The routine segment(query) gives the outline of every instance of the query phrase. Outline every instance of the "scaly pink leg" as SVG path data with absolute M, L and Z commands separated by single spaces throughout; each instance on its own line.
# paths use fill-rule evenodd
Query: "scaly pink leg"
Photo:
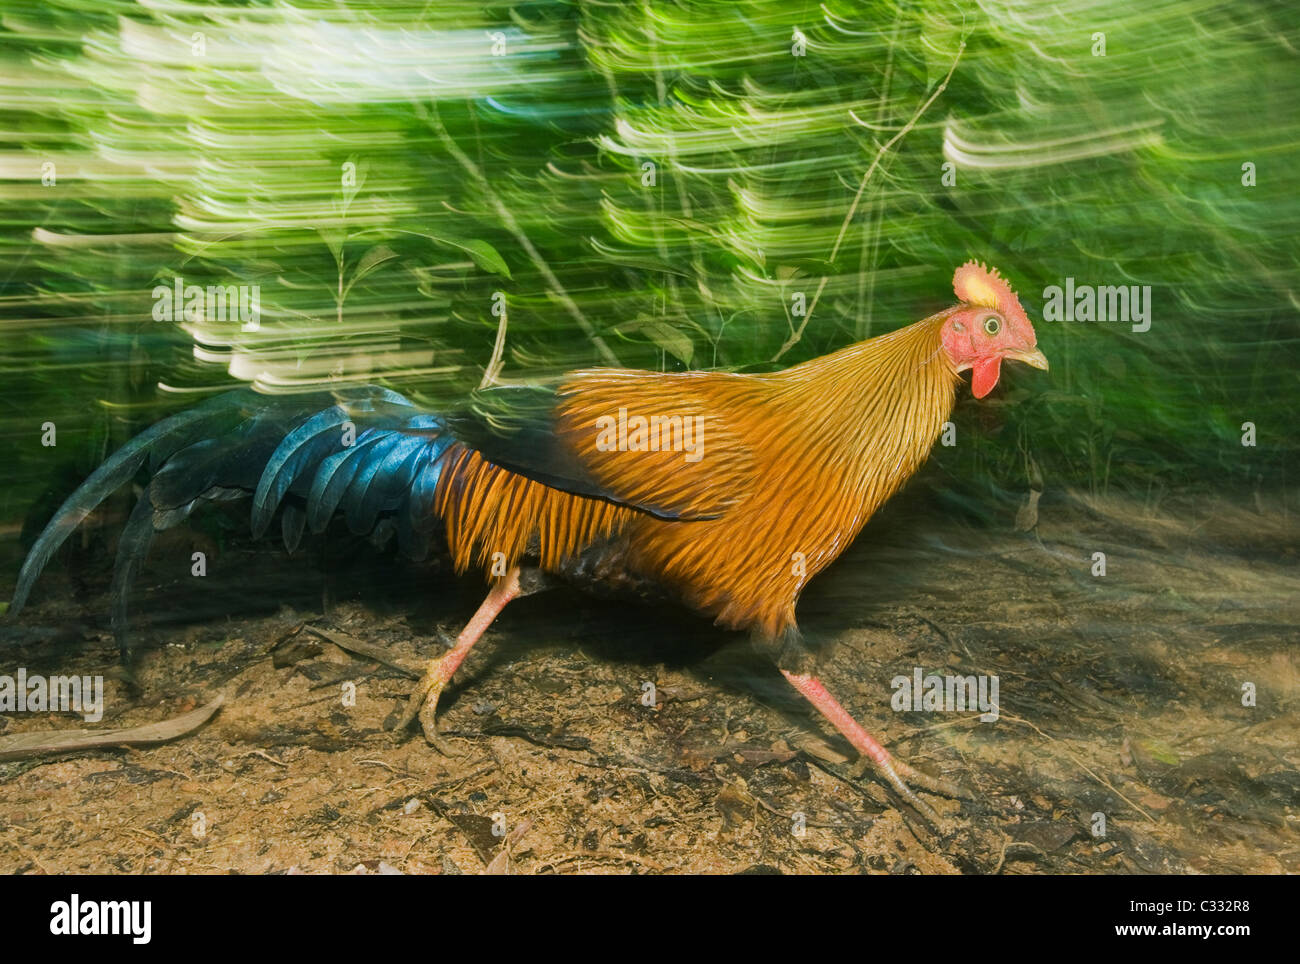
M 900 760 L 894 760 L 885 748 L 867 732 L 829 692 L 818 678 L 811 675 L 801 675 L 782 670 L 784 676 L 861 754 L 872 762 L 898 792 L 922 814 L 934 821 L 938 819 L 932 808 L 918 797 L 904 781 L 904 777 L 929 791 L 952 797 L 959 797 L 963 795 L 958 788 L 947 781 L 934 778 L 915 770 Z
M 453 647 L 441 656 L 431 661 L 424 675 L 411 695 L 407 708 L 396 728 L 400 732 L 418 716 L 425 736 L 429 743 L 445 753 L 449 752 L 437 731 L 436 713 L 438 701 L 442 691 L 478 640 L 508 603 L 520 594 L 519 570 L 517 566 L 496 582 L 484 601 L 458 636 Z

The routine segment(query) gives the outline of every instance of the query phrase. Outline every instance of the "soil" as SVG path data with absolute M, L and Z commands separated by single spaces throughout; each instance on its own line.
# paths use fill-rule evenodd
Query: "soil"
M 439 720 L 453 757 L 434 751 L 416 730 L 391 732 L 417 672 L 478 605 L 483 585 L 334 536 L 292 555 L 199 527 L 161 536 L 132 596 L 137 686 L 128 686 L 108 625 L 111 546 L 92 533 L 46 573 L 27 611 L 0 624 L 9 673 L 80 673 L 106 676 L 106 712 L 98 724 L 48 712 L 0 715 L 0 736 L 45 729 L 114 729 L 167 720 L 223 695 L 225 705 L 200 729 L 160 746 L 104 749 L 0 763 L 0 871 L 24 873 L 1275 873 L 1300 871 L 1300 676 L 1297 518 L 1265 500 L 1200 499 L 1156 508 L 1117 498 L 1048 493 L 1033 528 L 963 522 L 922 496 L 899 498 L 804 596 L 800 625 L 819 646 L 824 683 L 896 756 L 965 787 L 971 800 L 921 794 L 940 816 L 928 821 L 872 774 L 856 777 L 851 752 L 746 641 L 687 614 L 595 599 L 564 588 L 518 601 L 491 628 L 443 696 Z M 978 711 L 894 711 L 891 680 L 922 674 L 998 676 L 999 719 L 981 723 Z M 190 575 L 194 549 L 208 553 L 207 576 Z M 1106 553 L 1106 574 L 1094 575 L 1094 552 Z M 354 642 L 385 662 L 349 651 Z

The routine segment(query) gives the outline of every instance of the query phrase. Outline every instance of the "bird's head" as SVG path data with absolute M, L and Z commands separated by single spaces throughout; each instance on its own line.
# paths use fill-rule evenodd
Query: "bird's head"
M 1049 369 L 1047 359 L 1036 346 L 1036 335 L 1016 295 L 995 269 L 988 269 L 972 260 L 957 269 L 954 276 L 954 290 L 961 304 L 947 312 L 942 327 L 942 345 L 956 372 L 972 369 L 972 390 L 975 398 L 984 398 L 997 383 L 1003 359 L 1019 361 L 1043 370 Z

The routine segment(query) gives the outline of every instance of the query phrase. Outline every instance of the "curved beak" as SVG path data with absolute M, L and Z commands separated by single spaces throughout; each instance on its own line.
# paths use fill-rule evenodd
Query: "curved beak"
M 1042 352 L 1037 349 L 1026 351 L 1018 351 L 1008 352 L 1006 357 L 1011 360 L 1019 361 L 1041 370 L 1047 371 L 1049 367 L 1048 361 Z

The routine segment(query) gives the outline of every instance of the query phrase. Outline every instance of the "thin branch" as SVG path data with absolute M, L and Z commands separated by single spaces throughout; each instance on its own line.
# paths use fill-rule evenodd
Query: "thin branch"
M 848 211 L 841 225 L 828 260 L 833 264 L 845 236 L 848 227 L 854 217 L 868 182 L 888 151 L 913 128 L 925 112 L 945 90 L 963 54 L 966 44 L 961 41 L 956 56 L 945 77 L 904 126 L 879 149 L 872 163 L 864 174 Z M 802 323 L 772 358 L 772 362 L 779 361 L 784 354 L 799 341 L 810 320 L 829 279 L 827 275 L 822 277 Z
M 458 161 L 487 197 L 498 217 L 515 238 L 549 286 L 554 297 L 563 305 L 596 348 L 605 364 L 621 368 L 620 361 L 564 288 L 549 266 L 527 236 L 513 214 L 501 200 L 477 165 L 458 146 L 442 124 L 435 108 L 432 112 L 431 126 L 450 155 Z
M 858 311 L 855 327 L 855 338 L 859 340 L 865 339 L 871 328 L 879 248 L 885 205 L 877 204 L 868 221 L 860 255 L 857 300 Z M 876 123 L 878 128 L 883 126 L 893 82 L 895 53 L 898 35 L 902 21 L 901 8 L 896 10 L 894 24 L 889 43 L 889 52 L 884 74 L 881 96 L 877 106 Z M 866 262 L 870 259 L 869 271 Z M 879 189 L 874 194 L 879 195 Z
M 489 387 L 496 382 L 503 365 L 502 358 L 506 338 L 508 313 L 503 307 L 500 319 L 493 351 L 479 387 L 481 389 Z

